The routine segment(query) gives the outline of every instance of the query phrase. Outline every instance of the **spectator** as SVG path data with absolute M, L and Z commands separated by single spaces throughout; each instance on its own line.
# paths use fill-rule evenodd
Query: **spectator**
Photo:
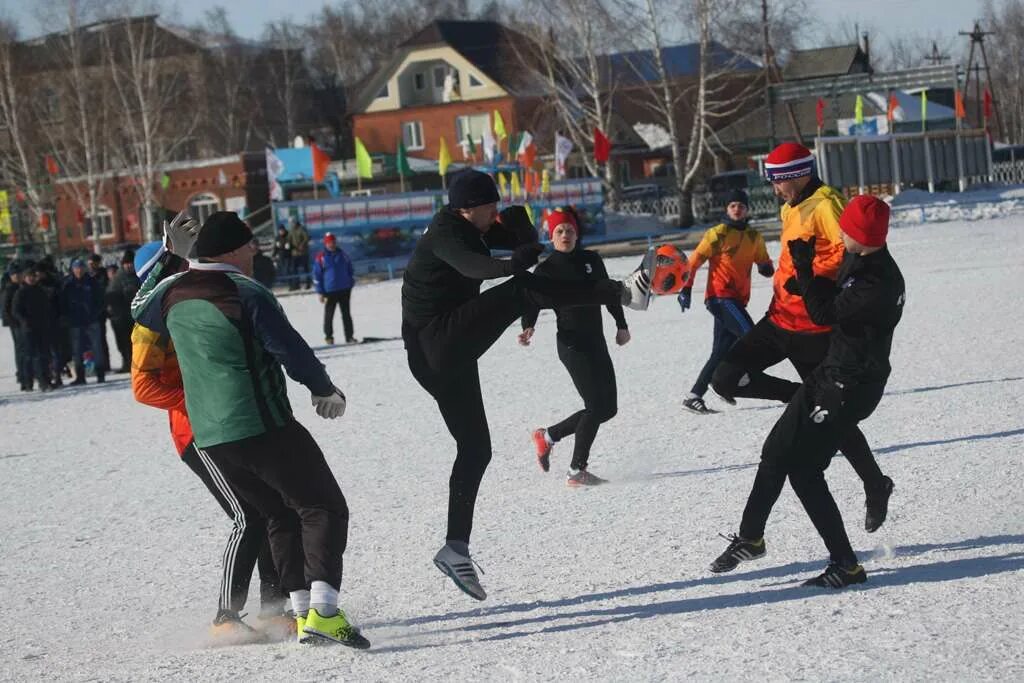
M 85 384 L 85 355 L 87 347 L 92 349 L 98 384 L 104 382 L 107 365 L 102 338 L 104 334 L 102 315 L 104 311 L 104 291 L 100 284 L 85 272 L 86 267 L 81 259 L 74 259 L 71 265 L 72 274 L 65 279 L 61 293 L 61 313 L 68 321 L 71 337 L 71 353 L 76 375 L 72 385 Z
M 263 253 L 261 249 L 259 239 L 254 237 L 251 243 L 256 251 L 253 260 L 253 278 L 262 284 L 268 289 L 272 288 L 277 276 L 277 272 L 274 261 Z
M 63 386 L 62 376 L 66 374 L 70 378 L 70 371 L 66 368 L 71 358 L 71 347 L 70 332 L 67 319 L 61 313 L 60 295 L 62 283 L 61 278 L 51 256 L 47 255 L 42 258 L 37 265 L 37 270 L 39 285 L 47 292 L 51 314 L 51 346 L 50 350 L 51 358 L 51 381 L 57 387 Z
M 289 219 L 292 226 L 289 232 L 289 240 L 292 251 L 292 275 L 294 279 L 290 281 L 289 290 L 298 290 L 302 274 L 306 274 L 302 284 L 304 289 L 309 289 L 311 285 L 310 277 L 309 250 L 309 235 L 304 226 L 293 217 Z
M 21 265 L 13 261 L 4 277 L 2 292 L 2 325 L 10 327 L 13 343 L 15 362 L 16 378 L 22 390 L 25 390 L 24 363 L 24 356 L 22 346 L 22 339 L 17 322 L 14 318 L 12 310 L 13 300 L 21 285 Z
M 103 265 L 102 258 L 98 253 L 92 253 L 88 259 L 88 270 L 89 274 L 98 284 L 100 288 L 100 302 L 104 301 L 107 287 L 109 286 L 110 280 Z M 110 371 L 109 362 L 110 357 L 106 331 L 107 327 L 107 315 L 105 307 L 101 307 L 100 316 L 101 338 L 104 362 L 103 371 Z
M 289 284 L 292 267 L 292 250 L 289 235 L 287 228 L 283 226 L 279 226 L 277 234 L 273 244 L 273 249 L 272 256 L 275 262 L 278 275 L 288 278 Z
M 134 268 L 135 251 L 128 249 L 121 258 L 121 269 L 112 280 L 106 291 L 106 310 L 114 332 L 116 344 L 123 361 L 117 372 L 126 373 L 131 371 L 132 361 L 132 350 L 131 335 L 134 321 L 131 315 L 131 303 L 140 287 L 140 283 Z
M 327 344 L 333 344 L 333 318 L 336 306 L 340 305 L 346 344 L 355 342 L 352 318 L 350 314 L 350 300 L 354 279 L 353 267 L 349 256 L 337 246 L 336 238 L 328 232 L 323 239 L 325 250 L 320 252 L 316 256 L 313 269 L 313 278 L 315 289 L 324 305 L 324 335 Z
M 38 284 L 38 276 L 36 267 L 33 263 L 25 269 L 22 275 L 22 283 L 13 299 L 11 311 L 18 327 L 24 359 L 22 391 L 32 391 L 34 381 L 38 383 L 40 391 L 47 392 L 53 389 L 50 379 L 50 339 L 51 313 L 48 293 Z

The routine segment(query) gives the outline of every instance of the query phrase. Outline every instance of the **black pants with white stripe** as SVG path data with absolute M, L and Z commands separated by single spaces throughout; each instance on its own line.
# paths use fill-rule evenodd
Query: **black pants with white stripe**
M 349 515 L 346 500 L 318 445 L 306 429 L 293 419 L 284 426 L 256 436 L 203 449 L 218 467 L 232 488 L 266 519 L 267 533 L 275 565 L 280 573 L 282 589 L 286 592 L 309 589 L 312 581 L 325 581 L 339 590 L 342 576 L 342 556 L 346 547 Z
M 218 609 L 239 612 L 245 605 L 254 566 L 258 566 L 260 579 L 261 613 L 266 615 L 280 613 L 286 596 L 281 590 L 280 581 L 267 540 L 266 522 L 257 510 L 234 492 L 215 463 L 199 451 L 192 441 L 182 454 L 182 460 L 200 479 L 232 521 L 233 528 L 224 552 L 220 596 L 218 602 Z

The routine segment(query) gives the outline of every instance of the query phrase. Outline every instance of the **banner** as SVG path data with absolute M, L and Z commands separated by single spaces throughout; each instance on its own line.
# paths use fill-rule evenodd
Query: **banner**
M 0 190 L 0 236 L 6 237 L 10 235 L 12 229 L 11 224 L 11 217 L 7 190 Z
M 886 115 L 877 115 L 873 116 L 865 116 L 860 123 L 855 119 L 838 119 L 837 124 L 838 134 L 841 136 L 870 136 L 885 135 L 890 132 L 889 121 Z
M 285 168 L 284 164 L 271 148 L 266 147 L 266 159 L 269 194 L 270 201 L 282 201 L 284 198 L 283 190 L 278 180 L 279 176 L 284 172 Z

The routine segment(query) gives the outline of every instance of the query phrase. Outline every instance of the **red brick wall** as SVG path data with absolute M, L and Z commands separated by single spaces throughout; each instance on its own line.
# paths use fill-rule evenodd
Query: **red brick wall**
M 439 152 L 439 138 L 444 137 L 453 161 L 463 161 L 463 154 L 456 136 L 455 120 L 458 116 L 499 111 L 510 135 L 518 131 L 518 123 L 515 112 L 515 101 L 511 96 L 484 100 L 456 102 L 440 105 L 405 108 L 401 110 L 354 115 L 353 120 L 354 135 L 360 138 L 370 153 L 381 153 L 394 154 L 397 150 L 397 141 L 401 138 L 403 122 L 418 121 L 422 123 L 425 149 L 409 152 L 410 157 L 437 160 Z

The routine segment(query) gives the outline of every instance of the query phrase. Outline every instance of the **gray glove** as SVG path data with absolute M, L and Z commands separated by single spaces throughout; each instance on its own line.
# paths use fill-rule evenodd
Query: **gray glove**
M 327 419 L 334 419 L 344 415 L 346 408 L 346 399 L 344 394 L 336 386 L 333 392 L 327 396 L 312 396 L 312 403 L 318 416 Z
M 170 222 L 164 221 L 163 227 L 164 237 L 164 246 L 166 250 L 184 259 L 188 259 L 201 229 L 200 224 L 190 216 L 186 208 Z

